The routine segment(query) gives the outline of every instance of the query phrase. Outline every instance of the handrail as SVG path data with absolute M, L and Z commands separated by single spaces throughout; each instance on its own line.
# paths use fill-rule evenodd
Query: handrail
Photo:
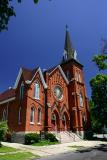
M 65 131 L 66 134 L 70 136 L 68 137 L 72 137 L 74 142 L 75 140 L 75 135 L 70 131 Z

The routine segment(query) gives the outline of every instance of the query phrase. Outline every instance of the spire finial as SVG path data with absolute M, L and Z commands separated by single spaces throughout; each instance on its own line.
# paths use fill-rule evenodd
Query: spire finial
M 66 23 L 66 32 L 68 29 L 68 25 Z

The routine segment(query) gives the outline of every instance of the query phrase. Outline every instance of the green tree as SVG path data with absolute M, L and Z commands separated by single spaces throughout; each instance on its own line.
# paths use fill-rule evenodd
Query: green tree
M 102 70 L 103 70 L 107 69 L 107 55 L 105 54 L 98 54 L 100 55 L 95 55 L 93 58 L 93 62 L 95 62 L 98 67 L 99 71 Z
M 92 91 L 92 97 L 91 95 L 92 101 L 90 103 L 91 114 L 92 122 L 92 126 L 93 130 L 97 132 L 101 131 L 105 124 L 106 126 L 107 124 L 107 75 L 101 74 L 98 75 L 91 80 L 90 83 Z
M 14 7 L 12 5 L 12 0 L 0 0 L 0 32 L 4 30 L 7 30 L 8 28 L 8 24 L 11 17 L 16 15 L 15 12 Z M 38 3 L 39 0 L 32 0 L 35 2 L 33 3 Z M 22 0 L 16 0 L 16 2 L 21 3 Z
M 6 134 L 8 130 L 8 127 L 6 122 L 4 121 L 2 122 L 0 122 L 0 148 L 1 146 L 1 141 L 4 140 Z
M 92 91 L 92 97 L 91 95 L 92 100 L 90 102 L 91 117 L 92 123 L 92 127 L 95 132 L 101 132 L 104 126 L 106 126 L 107 128 L 107 74 L 98 74 L 93 78 L 91 79 L 90 84 Z M 107 41 L 103 41 L 105 42 L 104 45 L 102 52 L 102 54 L 96 55 L 93 57 L 93 62 L 95 62 L 100 72 L 102 70 L 104 71 L 105 70 L 106 72 L 107 68 Z

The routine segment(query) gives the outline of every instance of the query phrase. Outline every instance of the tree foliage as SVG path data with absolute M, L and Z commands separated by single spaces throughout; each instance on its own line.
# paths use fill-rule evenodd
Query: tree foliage
M 8 28 L 8 24 L 11 17 L 16 15 L 15 12 L 14 7 L 12 5 L 12 1 L 14 0 L 0 0 L 0 32 L 4 30 L 7 30 Z M 38 3 L 39 0 L 32 0 L 35 2 L 33 3 Z M 16 0 L 16 2 L 21 3 L 22 0 Z
M 4 122 L 0 122 L 0 147 L 1 145 L 1 141 L 4 140 L 6 134 L 8 130 L 8 128 L 7 123 L 3 121 Z
M 104 125 L 107 125 L 107 75 L 101 74 L 100 74 L 98 75 L 91 80 L 90 83 L 92 91 L 92 101 L 94 102 L 91 102 L 91 113 L 93 125 L 94 128 L 98 129 L 98 126 L 100 130 L 103 126 L 104 128 Z
M 105 54 L 101 54 L 99 55 L 95 55 L 93 58 L 93 62 L 95 62 L 99 69 L 99 70 L 103 70 L 107 69 L 107 55 Z

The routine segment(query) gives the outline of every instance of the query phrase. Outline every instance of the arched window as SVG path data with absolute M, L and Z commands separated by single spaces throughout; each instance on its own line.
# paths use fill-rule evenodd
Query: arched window
M 22 100 L 24 96 L 24 83 L 22 81 L 20 88 L 20 99 Z
M 2 119 L 3 121 L 7 121 L 7 112 L 5 108 L 3 111 Z
M 18 123 L 21 124 L 21 110 L 22 110 L 20 106 L 18 113 Z
M 63 114 L 62 117 L 62 121 L 64 121 L 65 123 L 66 119 L 65 114 Z
M 35 82 L 34 87 L 34 97 L 35 99 L 39 99 L 40 93 L 40 87 L 38 82 Z
M 41 108 L 39 106 L 38 111 L 38 116 L 37 121 L 40 125 L 41 121 Z
M 31 107 L 30 119 L 30 123 L 34 123 L 34 119 L 35 111 L 34 107 Z
M 80 94 L 80 105 L 82 108 L 83 104 L 83 97 L 81 92 Z
M 53 112 L 51 119 L 52 121 L 56 121 L 56 116 Z

